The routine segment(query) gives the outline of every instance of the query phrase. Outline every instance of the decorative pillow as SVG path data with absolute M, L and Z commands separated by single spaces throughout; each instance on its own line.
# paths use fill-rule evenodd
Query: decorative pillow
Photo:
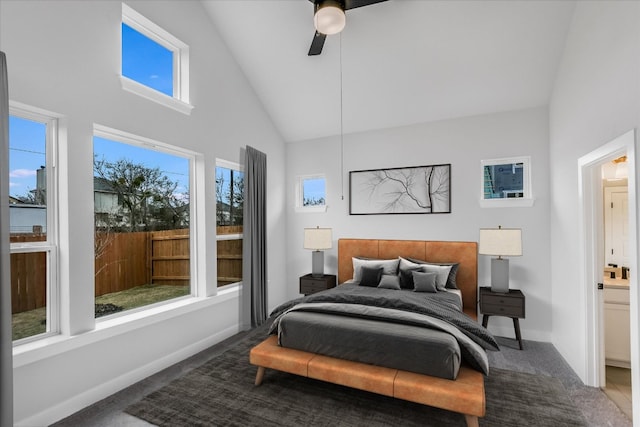
M 378 283 L 378 288 L 383 288 L 388 289 L 399 290 L 401 289 L 400 284 L 400 277 L 396 275 L 390 275 L 384 274 L 381 279 L 379 285 Z
M 458 289 L 457 284 L 457 274 L 459 267 L 459 263 L 454 262 L 448 263 L 450 262 L 442 262 L 440 263 L 430 262 L 409 258 L 407 258 L 408 261 L 419 264 L 427 264 L 445 266 L 451 266 L 451 271 L 450 269 L 449 275 L 447 279 L 446 288 L 453 289 Z
M 373 267 L 363 266 L 361 269 L 361 275 L 360 286 L 377 287 L 381 279 L 383 272 L 383 267 Z
M 415 271 L 423 271 L 421 266 L 416 266 L 414 267 L 409 267 L 401 268 L 398 277 L 399 277 L 400 287 L 403 289 L 414 289 L 414 281 L 412 273 Z
M 438 291 L 436 284 L 437 273 L 429 273 L 417 271 L 413 271 L 414 291 L 417 292 L 427 292 L 434 293 Z
M 412 273 L 415 270 L 421 271 L 421 265 L 417 263 L 413 262 L 399 256 L 399 269 L 400 285 L 402 289 L 414 289 Z
M 368 259 L 362 258 L 354 257 L 352 258 L 353 266 L 353 280 L 357 281 L 361 281 L 361 269 L 363 266 L 372 267 L 383 267 L 383 274 L 396 275 L 398 269 L 399 259 L 379 260 L 381 259 Z
M 432 273 L 437 273 L 436 281 L 436 285 L 438 290 L 444 290 L 446 287 L 446 283 L 452 266 L 446 266 L 427 264 L 422 264 L 421 267 L 423 272 Z

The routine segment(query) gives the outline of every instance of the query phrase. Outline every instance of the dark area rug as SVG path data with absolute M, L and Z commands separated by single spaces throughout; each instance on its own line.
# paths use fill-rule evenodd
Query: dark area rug
M 128 407 L 125 412 L 157 425 L 174 427 L 185 426 L 345 426 L 465 426 L 463 415 L 425 406 L 271 370 L 267 370 L 263 384 L 257 388 L 253 385 L 257 368 L 248 363 L 249 349 L 267 337 L 264 328 L 259 328 L 240 340 L 230 349 Z M 566 390 L 559 380 L 552 377 L 528 374 L 493 368 L 485 383 L 487 415 L 480 419 L 480 426 L 585 426 L 585 420 L 572 403 Z

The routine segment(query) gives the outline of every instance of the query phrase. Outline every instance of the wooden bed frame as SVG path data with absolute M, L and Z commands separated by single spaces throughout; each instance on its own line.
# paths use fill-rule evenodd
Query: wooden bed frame
M 277 336 L 271 336 L 250 351 L 250 363 L 258 366 L 255 384 L 260 385 L 263 381 L 266 368 L 282 371 L 414 402 L 464 414 L 467 426 L 478 427 L 478 418 L 485 415 L 484 375 L 463 364 L 455 381 L 394 369 L 344 360 L 278 346 Z M 477 320 L 477 242 L 358 239 L 338 239 L 338 284 L 353 278 L 352 257 L 357 256 L 381 259 L 391 259 L 400 256 L 434 262 L 460 262 L 457 276 L 457 284 L 462 293 L 464 312 Z

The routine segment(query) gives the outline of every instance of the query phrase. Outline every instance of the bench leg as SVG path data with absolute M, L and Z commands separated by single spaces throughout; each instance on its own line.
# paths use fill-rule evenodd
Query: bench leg
M 467 425 L 467 427 L 479 427 L 479 421 L 477 416 L 469 415 L 465 414 L 465 418 Z
M 262 384 L 265 372 L 265 367 L 259 366 L 257 372 L 255 380 L 255 385 L 258 386 Z

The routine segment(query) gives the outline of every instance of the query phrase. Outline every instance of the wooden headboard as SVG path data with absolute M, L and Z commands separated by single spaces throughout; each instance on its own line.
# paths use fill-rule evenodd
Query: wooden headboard
M 353 268 L 352 257 L 358 256 L 381 259 L 392 259 L 400 256 L 432 262 L 456 262 L 460 263 L 457 275 L 457 284 L 462 293 L 464 311 L 475 319 L 477 315 L 477 300 L 478 291 L 477 278 L 478 270 L 477 266 L 478 256 L 477 242 L 428 241 L 412 240 L 349 239 L 338 239 L 338 283 L 342 283 L 353 277 Z

